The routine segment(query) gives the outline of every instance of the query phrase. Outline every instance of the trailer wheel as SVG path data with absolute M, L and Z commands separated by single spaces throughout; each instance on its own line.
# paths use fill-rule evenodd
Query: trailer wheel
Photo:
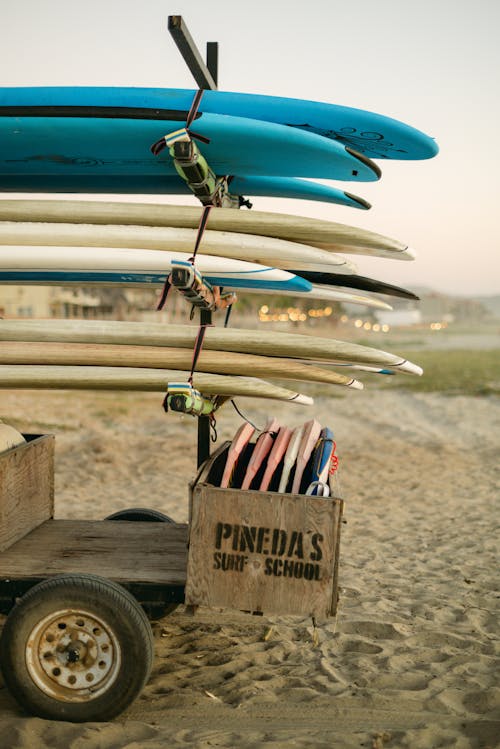
M 120 521 L 151 522 L 176 523 L 173 519 L 160 511 L 148 508 L 126 508 L 128 509 L 118 511 L 106 517 L 105 520 Z M 158 602 L 149 602 L 143 604 L 144 608 L 149 619 L 153 620 L 160 619 L 170 614 L 177 609 L 179 604 L 175 603 L 166 604 Z
M 153 522 L 157 522 L 174 523 L 175 521 L 164 513 L 153 509 L 145 508 L 130 508 L 118 511 L 106 517 L 105 520 L 128 521 Z
M 110 720 L 129 706 L 142 690 L 151 672 L 154 650 L 152 631 L 144 611 L 133 597 L 121 586 L 98 576 L 67 574 L 48 579 L 30 589 L 14 608 L 7 619 L 0 642 L 0 664 L 7 687 L 23 708 L 43 718 L 76 722 Z

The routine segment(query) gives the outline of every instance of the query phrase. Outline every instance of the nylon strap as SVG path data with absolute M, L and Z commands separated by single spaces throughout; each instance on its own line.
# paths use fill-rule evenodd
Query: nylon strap
M 189 260 L 193 265 L 205 230 L 209 215 L 212 206 L 210 205 L 204 207 L 200 220 L 193 255 Z M 161 296 L 156 309 L 158 311 L 162 310 L 166 302 L 171 287 L 170 276 L 169 274 L 165 280 Z
M 210 139 L 206 137 L 195 132 L 191 131 L 190 127 L 192 123 L 196 117 L 201 101 L 204 91 L 204 89 L 198 89 L 193 99 L 186 121 L 186 129 L 188 133 L 191 137 L 196 139 L 206 144 L 210 143 Z
M 163 308 L 166 302 L 171 286 L 170 278 L 170 274 L 168 274 L 165 281 L 160 299 L 157 306 L 156 311 L 161 311 Z
M 190 126 L 196 117 L 204 91 L 203 89 L 198 89 L 195 95 L 187 116 L 185 128 L 190 137 L 206 144 L 210 143 L 210 139 L 198 133 L 196 133 L 190 130 Z M 158 156 L 166 147 L 165 136 L 152 145 L 150 149 L 154 156 Z
M 207 325 L 200 325 L 195 344 L 193 352 L 193 356 L 190 375 L 188 379 L 188 382 L 191 386 L 193 382 L 193 377 L 198 358 L 201 351 L 206 331 Z
M 206 226 L 209 216 L 211 210 L 213 206 L 211 205 L 206 205 L 203 209 L 198 228 L 198 231 L 194 249 L 193 254 L 189 261 L 194 265 L 195 260 Z

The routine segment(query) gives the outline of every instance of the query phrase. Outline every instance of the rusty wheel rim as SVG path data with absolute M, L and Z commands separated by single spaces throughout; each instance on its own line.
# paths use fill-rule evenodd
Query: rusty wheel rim
M 37 623 L 30 633 L 26 647 L 26 664 L 28 672 L 35 683 L 45 694 L 60 701 L 73 702 L 86 702 L 95 698 L 109 689 L 117 677 L 121 662 L 121 649 L 117 638 L 111 627 L 95 614 L 84 610 L 62 609 L 49 615 Z

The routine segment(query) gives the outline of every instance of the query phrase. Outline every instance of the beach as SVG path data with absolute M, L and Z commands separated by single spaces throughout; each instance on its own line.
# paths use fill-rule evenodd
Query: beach
M 255 617 L 234 611 L 199 609 L 194 617 L 181 606 L 169 616 L 154 622 L 155 660 L 151 677 L 139 699 L 123 714 L 109 723 L 76 724 L 48 721 L 26 715 L 4 688 L 0 689 L 0 725 L 4 749 L 72 749 L 190 747 L 326 747 L 494 749 L 500 745 L 500 707 L 498 617 L 498 448 L 500 406 L 497 396 L 476 397 L 368 387 L 363 393 L 321 388 L 312 408 L 238 399 L 238 409 L 262 427 L 270 412 L 290 427 L 314 416 L 334 429 L 340 461 L 338 491 L 345 501 L 340 563 L 340 600 L 337 618 L 318 623 L 316 633 L 310 619 L 272 616 Z M 155 507 L 181 523 L 187 520 L 187 484 L 196 472 L 196 419 L 162 412 L 160 394 L 39 392 L 18 390 L 2 392 L 0 417 L 25 432 L 56 434 L 56 517 L 98 519 L 125 507 Z M 231 438 L 242 419 L 229 404 L 218 413 L 218 441 Z

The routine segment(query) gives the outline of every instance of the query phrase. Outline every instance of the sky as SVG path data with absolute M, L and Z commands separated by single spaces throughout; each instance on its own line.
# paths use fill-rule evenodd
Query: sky
M 0 0 L 0 86 L 88 85 L 192 88 L 196 87 L 168 31 L 168 15 L 182 15 L 202 54 L 207 41 L 219 41 L 219 89 L 295 97 L 345 105 L 373 111 L 401 120 L 436 138 L 441 150 L 436 158 L 424 161 L 379 161 L 383 174 L 379 183 L 330 183 L 366 198 L 374 207 L 369 211 L 307 201 L 255 198 L 253 208 L 328 219 L 372 230 L 407 243 L 418 253 L 414 263 L 357 256 L 358 273 L 411 288 L 427 286 L 446 293 L 465 295 L 500 294 L 500 232 L 496 202 L 496 179 L 500 166 L 500 3 L 496 0 L 363 0 L 352 3 L 329 0 L 249 0 L 245 2 L 190 0 L 87 0 Z M 195 198 L 173 197 L 168 202 L 196 204 Z

